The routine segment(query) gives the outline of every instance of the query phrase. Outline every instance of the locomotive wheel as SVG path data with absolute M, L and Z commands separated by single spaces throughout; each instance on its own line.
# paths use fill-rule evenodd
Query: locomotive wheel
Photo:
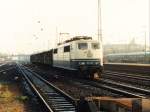
M 101 75 L 101 74 L 100 70 L 97 70 L 93 72 L 92 73 L 90 78 L 93 79 L 100 79 Z

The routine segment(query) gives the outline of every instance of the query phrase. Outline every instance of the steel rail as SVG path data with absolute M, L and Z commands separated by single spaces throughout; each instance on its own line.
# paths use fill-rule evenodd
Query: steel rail
M 126 90 L 119 89 L 118 87 L 113 87 L 113 86 L 109 84 L 108 86 L 108 84 L 104 84 L 99 81 L 98 82 L 92 81 L 85 81 L 82 83 L 86 84 L 94 86 L 92 87 L 102 88 L 102 89 L 110 91 L 114 93 L 128 97 L 134 97 L 132 98 L 136 97 L 141 98 L 147 98 L 145 96 L 141 95 L 126 91 Z
M 47 84 L 52 87 L 57 91 L 61 93 L 63 95 L 75 105 L 76 101 L 75 103 L 76 99 L 75 99 L 63 91 L 57 87 L 55 86 L 51 83 L 40 76 L 35 72 L 27 67 L 24 66 L 24 68 L 31 72 L 32 73 L 41 80 L 45 82 Z
M 123 76 L 129 78 L 140 80 L 145 81 L 150 81 L 150 76 L 145 76 L 133 74 L 122 73 L 120 72 L 109 71 L 105 71 L 103 76 L 107 75 L 108 76 L 109 74 L 110 78 L 112 76 L 120 76 L 118 77 Z M 111 75 L 111 76 L 110 77 L 110 75 Z
M 150 90 L 145 89 L 133 86 L 125 84 L 118 83 L 113 81 L 107 80 L 103 80 L 102 78 L 101 83 L 106 84 L 108 84 L 112 86 L 115 86 L 126 89 L 127 90 L 131 90 L 139 93 L 142 94 L 150 96 Z
M 74 99 L 73 99 L 68 95 L 64 92 L 53 85 L 41 77 L 36 73 L 35 73 L 32 71 L 28 69 L 18 65 L 18 67 L 21 72 L 25 78 L 31 86 L 35 92 L 43 102 L 46 106 L 49 111 L 52 112 L 62 112 L 60 111 L 67 112 L 75 112 L 75 103 Z
M 0 71 L 0 73 L 3 72 L 16 68 L 17 67 L 11 67 L 7 69 L 5 69 Z
M 148 98 L 144 95 L 142 95 L 145 94 L 149 95 L 150 91 L 140 88 L 137 88 L 133 86 L 123 85 L 123 84 L 107 81 L 105 79 L 105 81 L 101 79 L 102 80 L 98 81 L 93 80 L 95 81 L 80 79 L 74 78 L 71 80 L 78 82 L 79 82 L 84 85 L 84 84 L 95 87 L 105 89 L 103 90 L 108 90 L 114 93 L 122 95 L 129 97 L 133 97 L 144 98 Z M 128 88 L 129 90 L 133 90 L 137 92 L 137 91 L 143 93 L 143 94 L 136 93 L 135 92 L 131 92 L 131 91 L 129 93 Z

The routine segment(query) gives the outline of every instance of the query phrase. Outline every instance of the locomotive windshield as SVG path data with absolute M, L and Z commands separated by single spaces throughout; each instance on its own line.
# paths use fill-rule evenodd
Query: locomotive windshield
M 88 44 L 86 43 L 78 43 L 78 48 L 82 50 L 84 50 L 88 48 Z
M 92 48 L 93 49 L 99 49 L 100 47 L 99 43 L 93 43 L 91 44 Z

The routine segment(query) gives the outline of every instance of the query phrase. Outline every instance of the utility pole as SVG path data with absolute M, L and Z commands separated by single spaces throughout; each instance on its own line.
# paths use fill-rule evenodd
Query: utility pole
M 146 57 L 147 59 L 146 54 L 147 50 L 146 49 L 146 30 L 144 34 L 145 38 L 145 63 L 146 61 Z
M 54 44 L 55 48 L 59 42 L 58 32 L 58 28 L 56 26 L 56 35 L 55 46 Z
M 62 42 L 69 39 L 69 35 L 71 34 L 65 32 L 60 32 L 59 35 L 60 40 L 59 38 L 60 42 L 58 43 L 62 43 Z
M 101 11 L 101 0 L 98 0 L 98 40 L 102 42 L 102 24 Z
M 102 20 L 101 7 L 101 0 L 98 0 L 98 12 L 97 10 L 98 14 L 97 17 L 98 15 L 98 26 L 97 24 L 98 30 L 98 40 L 100 44 L 101 50 L 102 52 L 100 52 L 100 56 L 103 57 L 103 46 L 102 43 L 103 43 L 102 40 L 103 42 L 102 37 Z M 102 60 L 101 64 L 103 65 L 103 58 L 101 58 L 101 62 Z
M 150 52 L 150 19 L 149 20 L 149 32 L 148 30 L 149 34 L 148 32 L 149 40 L 149 54 Z M 150 10 L 150 1 L 148 1 L 149 7 L 149 12 Z M 149 58 L 149 64 L 150 62 L 150 56 Z M 150 16 L 149 14 L 149 19 L 150 17 Z

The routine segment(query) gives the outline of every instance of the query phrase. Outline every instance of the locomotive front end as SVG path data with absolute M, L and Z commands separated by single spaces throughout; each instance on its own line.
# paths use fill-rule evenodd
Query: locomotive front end
M 73 60 L 72 58 L 72 60 L 75 64 L 78 69 L 79 73 L 80 76 L 82 77 L 86 77 L 94 79 L 96 78 L 100 78 L 101 74 L 103 70 L 103 65 L 102 48 L 99 42 L 91 40 L 84 40 L 82 41 L 77 41 L 76 44 L 76 48 L 74 52 L 75 52 L 74 55 L 75 55 Z

